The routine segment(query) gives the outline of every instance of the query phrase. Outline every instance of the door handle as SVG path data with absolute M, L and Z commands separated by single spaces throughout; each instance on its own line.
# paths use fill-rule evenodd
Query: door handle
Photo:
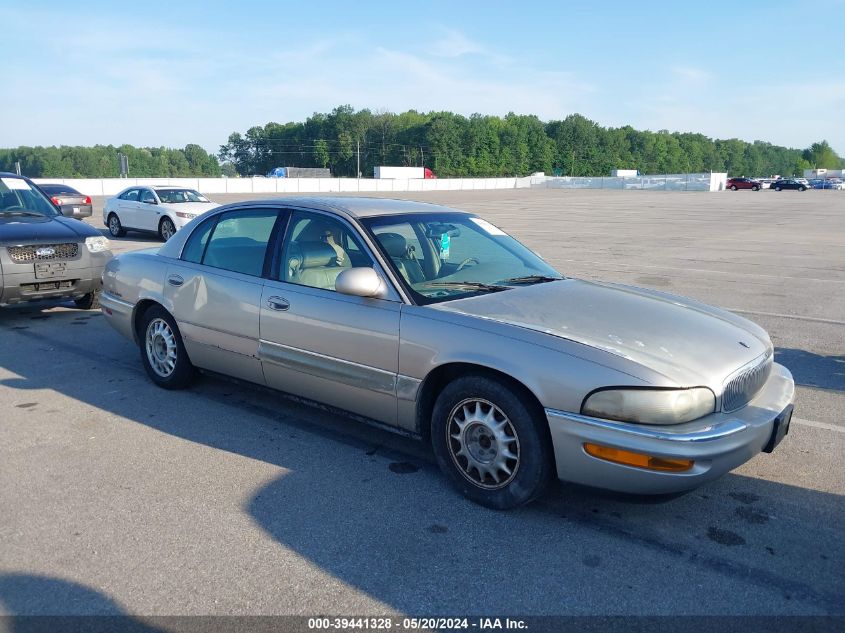
M 179 275 L 174 275 L 169 276 L 167 280 L 168 284 L 178 287 L 184 284 L 184 279 Z
M 289 302 L 285 299 L 281 297 L 276 296 L 272 296 L 267 299 L 267 307 L 273 310 L 278 311 L 287 311 L 290 306 Z

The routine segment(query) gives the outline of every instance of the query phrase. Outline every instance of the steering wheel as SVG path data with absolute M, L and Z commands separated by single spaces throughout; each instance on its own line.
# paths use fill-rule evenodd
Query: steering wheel
M 477 265 L 480 263 L 475 257 L 468 257 L 461 262 L 458 266 L 455 272 L 459 272 L 466 266 L 470 264 Z

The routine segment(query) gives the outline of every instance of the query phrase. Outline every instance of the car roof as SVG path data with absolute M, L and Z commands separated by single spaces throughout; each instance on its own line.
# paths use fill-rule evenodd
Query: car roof
M 145 187 L 150 188 L 154 190 L 163 189 L 188 190 L 194 191 L 196 190 L 190 187 L 179 185 L 137 185 L 137 187 Z
M 332 212 L 341 212 L 353 217 L 359 218 L 398 215 L 418 213 L 444 213 L 465 214 L 466 212 L 436 204 L 416 201 L 384 198 L 341 196 L 334 197 L 304 196 L 292 196 L 288 197 L 259 201 L 263 203 L 271 202 L 288 206 L 296 206 Z

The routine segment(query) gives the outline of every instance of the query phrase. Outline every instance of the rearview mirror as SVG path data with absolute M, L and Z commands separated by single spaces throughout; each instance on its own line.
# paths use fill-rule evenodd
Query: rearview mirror
M 356 267 L 345 270 L 336 278 L 335 287 L 336 291 L 340 293 L 355 296 L 375 298 L 383 298 L 387 296 L 387 285 L 381 277 L 374 269 L 367 267 Z
M 445 223 L 432 223 L 427 225 L 425 232 L 426 238 L 440 240 L 443 234 L 447 234 L 451 237 L 458 237 L 461 233 L 460 227 L 453 224 Z

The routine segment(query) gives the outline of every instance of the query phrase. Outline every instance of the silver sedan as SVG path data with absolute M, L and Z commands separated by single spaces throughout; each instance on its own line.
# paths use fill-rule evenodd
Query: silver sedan
M 509 235 L 476 215 L 434 205 L 406 201 L 358 198 L 289 198 L 227 205 L 190 222 L 160 249 L 121 254 L 106 266 L 101 304 L 109 323 L 139 346 L 141 360 L 150 378 L 163 388 L 186 388 L 199 369 L 218 372 L 315 401 L 431 442 L 438 463 L 449 480 L 471 500 L 501 510 L 534 500 L 554 478 L 622 492 L 656 494 L 688 490 L 722 475 L 763 451 L 771 452 L 789 430 L 795 388 L 790 371 L 773 361 L 773 346 L 766 332 L 746 318 L 684 298 L 639 288 L 567 278 Z

